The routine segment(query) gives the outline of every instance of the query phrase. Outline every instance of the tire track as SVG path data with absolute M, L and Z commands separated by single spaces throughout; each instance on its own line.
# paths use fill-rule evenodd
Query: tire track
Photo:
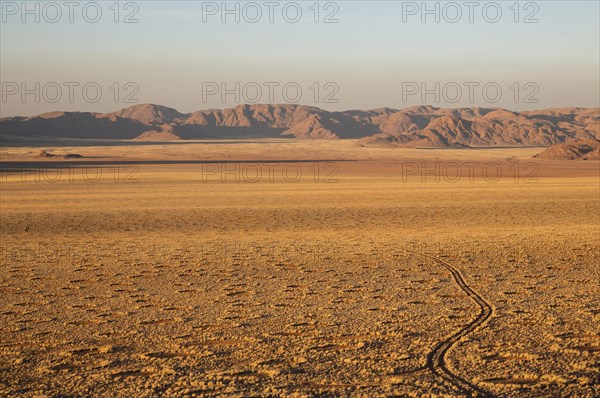
M 446 339 L 438 343 L 428 355 L 426 366 L 432 373 L 457 387 L 460 391 L 468 396 L 475 397 L 493 397 L 493 395 L 451 371 L 446 364 L 446 357 L 450 350 L 461 340 L 466 336 L 480 328 L 490 319 L 493 313 L 493 309 L 491 305 L 469 286 L 465 281 L 460 271 L 447 262 L 438 258 L 425 254 L 405 250 L 406 252 L 424 257 L 433 261 L 443 266 L 450 272 L 452 277 L 461 290 L 467 294 L 472 300 L 476 302 L 480 309 L 478 316 L 472 321 Z

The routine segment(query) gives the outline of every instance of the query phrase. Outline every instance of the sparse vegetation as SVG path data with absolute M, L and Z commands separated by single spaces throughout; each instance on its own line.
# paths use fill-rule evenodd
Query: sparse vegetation
M 1 254 L 0 353 L 0 396 L 51 395 L 58 391 L 83 396 L 187 396 L 222 395 L 354 395 L 459 396 L 475 392 L 514 397 L 598 396 L 599 317 L 598 217 L 600 213 L 598 169 L 588 162 L 544 162 L 535 183 L 514 182 L 511 172 L 494 184 L 479 177 L 454 183 L 412 177 L 404 182 L 397 170 L 405 159 L 451 162 L 456 158 L 495 162 L 506 168 L 506 159 L 529 159 L 538 149 L 458 150 L 422 151 L 341 146 L 337 154 L 324 142 L 291 144 L 248 144 L 159 148 L 155 146 L 81 148 L 82 153 L 119 157 L 119 151 L 128 151 L 132 158 L 156 157 L 156 151 L 185 151 L 211 160 L 263 153 L 262 158 L 312 157 L 347 158 L 362 151 L 378 161 L 341 162 L 337 183 L 323 184 L 306 177 L 301 181 L 222 182 L 217 175 L 202 183 L 200 164 L 141 165 L 134 185 L 115 180 L 38 182 L 10 172 L 1 177 Z M 457 269 L 466 284 L 491 306 L 491 317 L 476 324 L 482 310 L 442 261 Z M 445 377 L 435 364 L 437 345 L 450 342 L 443 354 L 444 366 L 457 378 Z M 26 147 L 20 154 L 11 149 L 9 158 L 28 157 Z M 457 339 L 451 337 L 471 324 L 475 325 Z

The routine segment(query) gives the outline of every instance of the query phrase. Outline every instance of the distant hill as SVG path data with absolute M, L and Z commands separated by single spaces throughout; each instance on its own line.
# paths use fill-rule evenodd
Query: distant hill
M 142 104 L 123 109 L 119 111 L 110 114 L 106 114 L 107 117 L 116 117 L 134 120 L 148 125 L 163 124 L 167 124 L 185 120 L 187 115 L 180 113 L 174 109 L 158 105 L 148 104 Z
M 550 146 L 541 153 L 535 156 L 535 158 L 558 160 L 600 160 L 600 141 L 593 139 L 595 140 L 575 141 Z
M 496 108 L 465 108 L 453 109 L 419 106 L 400 110 L 385 108 L 366 111 L 356 110 L 329 112 L 319 108 L 299 105 L 240 105 L 234 108 L 206 110 L 185 114 L 171 108 L 152 104 L 141 104 L 110 113 L 70 112 L 53 112 L 31 117 L 12 117 L 0 119 L 0 140 L 3 145 L 19 145 L 52 139 L 107 139 L 170 140 L 287 137 L 301 139 L 359 139 L 359 145 L 368 146 L 429 147 L 455 147 L 509 145 L 536 145 L 547 146 L 574 140 L 600 139 L 600 108 L 561 108 L 536 111 L 515 112 Z

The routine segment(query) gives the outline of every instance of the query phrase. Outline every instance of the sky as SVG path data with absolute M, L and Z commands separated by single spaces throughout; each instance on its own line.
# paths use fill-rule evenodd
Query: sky
M 71 7 L 60 1 L 21 2 L 0 0 L 0 76 L 2 83 L 1 116 L 31 115 L 52 111 L 86 111 L 109 112 L 140 103 L 156 103 L 188 112 L 204 109 L 232 107 L 242 103 L 297 103 L 331 110 L 397 108 L 426 104 L 443 107 L 483 106 L 518 110 L 573 106 L 600 107 L 600 6 L 598 1 L 478 1 L 474 2 L 338 1 L 272 1 L 240 2 L 170 1 L 76 2 Z

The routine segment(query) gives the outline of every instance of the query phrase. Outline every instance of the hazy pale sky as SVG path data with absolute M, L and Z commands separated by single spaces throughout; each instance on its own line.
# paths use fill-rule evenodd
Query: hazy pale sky
M 134 101 L 167 105 L 184 112 L 202 109 L 230 107 L 242 103 L 300 103 L 335 110 L 387 107 L 398 108 L 422 104 L 452 107 L 466 106 L 501 107 L 517 110 L 569 106 L 600 107 L 600 10 L 598 1 L 473 2 L 427 2 L 425 13 L 421 2 L 381 1 L 289 2 L 285 1 L 227 2 L 225 14 L 222 2 L 182 1 L 92 2 L 78 2 L 72 10 L 60 0 L 57 7 L 46 2 L 27 2 L 25 11 L 20 1 L 1 1 L 0 70 L 2 85 L 1 116 L 30 115 L 54 110 L 111 111 L 132 105 Z M 229 90 L 222 99 L 222 89 Z

